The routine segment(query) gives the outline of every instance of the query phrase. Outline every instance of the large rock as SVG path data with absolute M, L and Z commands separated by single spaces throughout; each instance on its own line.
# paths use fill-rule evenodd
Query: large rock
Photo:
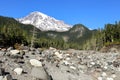
M 84 74 L 80 73 L 79 75 L 75 74 L 71 71 L 74 71 L 72 70 L 68 68 L 69 69 L 67 70 L 68 69 L 64 69 L 68 67 L 61 67 L 60 65 L 60 68 L 58 68 L 54 65 L 49 63 L 45 63 L 45 66 L 47 71 L 49 75 L 51 75 L 53 80 L 93 80 L 91 76 Z M 67 72 L 68 70 L 70 72 Z
M 48 80 L 48 76 L 45 71 L 43 67 L 33 67 L 31 73 L 32 76 L 40 80 Z
M 31 59 L 30 62 L 32 66 L 38 67 L 42 67 L 42 64 L 39 60 L 35 59 Z
M 23 71 L 23 69 L 21 68 L 15 68 L 14 71 L 17 75 L 21 75 Z
M 17 50 L 11 50 L 10 53 L 11 51 L 11 55 L 16 55 L 21 51 Z

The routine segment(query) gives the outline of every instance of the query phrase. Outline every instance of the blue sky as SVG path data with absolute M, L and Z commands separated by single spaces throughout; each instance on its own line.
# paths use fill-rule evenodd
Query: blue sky
M 73 25 L 79 23 L 83 24 L 89 28 L 93 29 L 102 28 L 107 23 L 113 23 L 120 20 L 120 0 L 1 0 L 0 3 L 0 15 L 5 16 L 13 17 L 15 18 L 19 18 L 23 17 L 27 15 L 31 12 L 35 11 L 39 11 L 43 13 L 53 17 L 60 20 L 63 20 L 65 23 Z

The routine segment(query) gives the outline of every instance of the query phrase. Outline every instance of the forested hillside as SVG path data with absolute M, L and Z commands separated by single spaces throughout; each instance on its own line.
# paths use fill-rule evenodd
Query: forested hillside
M 102 29 L 94 30 L 90 30 L 85 26 L 81 24 L 77 24 L 72 27 L 69 31 L 64 32 L 46 31 L 41 31 L 38 29 L 36 27 L 34 31 L 34 26 L 30 25 L 28 25 L 22 24 L 17 21 L 13 18 L 6 17 L 0 16 L 0 46 L 5 46 L 5 47 L 9 46 L 13 46 L 17 43 L 18 44 L 23 44 L 29 46 L 31 45 L 31 40 L 33 41 L 34 47 L 39 47 L 44 48 L 55 47 L 61 49 L 66 49 L 70 48 L 77 49 L 92 49 L 99 50 L 104 46 L 112 45 L 115 44 L 119 45 L 120 43 L 120 22 L 113 24 L 106 24 L 104 28 Z M 34 38 L 33 35 L 33 31 L 34 33 Z
M 104 47 L 118 45 L 120 45 L 120 22 L 116 22 L 115 24 L 106 24 L 104 28 L 102 29 L 98 29 L 97 32 L 92 35 L 91 39 L 87 40 L 86 43 L 85 45 L 84 43 L 84 49 L 90 49 L 99 50 Z
M 73 29 L 72 27 L 69 31 L 63 32 L 47 31 L 46 32 L 40 31 L 40 30 L 36 28 L 35 30 L 34 37 L 34 47 L 50 47 L 50 46 L 58 48 L 67 49 L 69 48 L 82 49 L 82 44 L 84 43 L 85 39 L 87 39 L 92 35 L 92 31 L 91 31 L 84 26 L 85 25 L 78 24 L 74 26 L 73 25 Z M 1 45 L 8 46 L 12 46 L 17 43 L 20 44 L 30 45 L 31 43 L 33 32 L 33 30 L 34 26 L 30 25 L 25 25 L 20 23 L 13 18 L 6 17 L 0 16 L 0 41 Z

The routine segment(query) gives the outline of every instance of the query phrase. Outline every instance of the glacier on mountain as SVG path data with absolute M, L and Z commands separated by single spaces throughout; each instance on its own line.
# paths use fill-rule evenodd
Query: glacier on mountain
M 42 31 L 56 31 L 61 32 L 68 31 L 71 27 L 71 25 L 65 24 L 63 21 L 57 20 L 55 18 L 48 16 L 47 15 L 37 11 L 31 13 L 27 16 L 19 19 L 16 19 L 21 23 L 26 24 L 30 24 L 36 27 Z

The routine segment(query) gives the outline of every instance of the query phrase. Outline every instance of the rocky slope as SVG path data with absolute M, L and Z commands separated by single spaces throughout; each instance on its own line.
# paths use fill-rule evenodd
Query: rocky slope
M 36 11 L 29 14 L 29 15 L 23 18 L 19 19 L 17 19 L 20 23 L 27 24 L 31 24 L 38 28 L 39 29 L 43 31 L 56 31 L 60 32 L 67 31 L 72 27 L 69 25 L 64 23 L 63 21 L 57 20 L 54 18 L 46 15 L 40 12 Z
M 108 53 L 104 53 L 93 51 L 82 51 L 70 49 L 71 50 L 58 50 L 54 48 L 51 48 L 44 50 L 26 47 L 21 46 L 23 47 L 19 48 L 22 50 L 16 50 L 11 47 L 7 49 L 0 49 L 0 80 L 120 80 L 120 52 L 119 52 L 116 50 L 115 49 Z

